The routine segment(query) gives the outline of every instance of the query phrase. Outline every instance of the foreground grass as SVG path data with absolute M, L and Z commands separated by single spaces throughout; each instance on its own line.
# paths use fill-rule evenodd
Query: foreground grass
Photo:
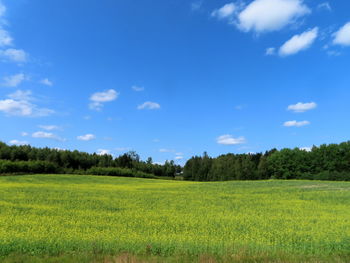
M 0 261 L 12 262 L 180 262 L 214 262 L 350 262 L 350 183 L 306 181 L 273 181 L 202 183 L 145 179 L 58 175 L 33 175 L 31 176 L 0 177 Z
M 245 252 L 222 256 L 205 255 L 207 254 L 194 256 L 184 255 L 163 256 L 145 255 L 133 255 L 128 253 L 124 253 L 117 255 L 109 255 L 85 253 L 86 254 L 67 254 L 55 256 L 43 255 L 39 256 L 23 255 L 15 254 L 4 257 L 2 263 L 69 263 L 73 262 L 86 263 L 97 263 L 101 262 L 106 263 L 183 263 L 190 263 L 194 262 L 203 263 L 233 263 L 231 262 L 240 263 L 299 263 L 303 262 L 312 263 L 328 262 L 341 263 L 348 263 L 350 258 L 348 257 L 330 256 L 321 258 L 316 256 L 296 255 L 277 254 L 273 255 L 269 254 L 249 254 Z

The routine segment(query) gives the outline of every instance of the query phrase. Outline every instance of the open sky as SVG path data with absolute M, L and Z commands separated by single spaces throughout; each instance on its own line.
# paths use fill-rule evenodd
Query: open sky
M 206 151 L 213 156 L 229 152 L 240 153 L 265 151 L 272 148 L 295 147 L 305 148 L 326 143 L 337 143 L 349 140 L 350 86 L 350 2 L 342 0 L 329 1 L 293 0 L 240 0 L 233 2 L 218 0 L 189 1 L 185 0 L 62 0 L 58 1 L 36 0 L 1 0 L 0 8 L 0 140 L 10 144 L 28 144 L 40 147 L 46 146 L 117 155 L 129 150 L 136 150 L 143 159 L 151 155 L 156 162 L 174 159 L 180 164 L 193 155 Z

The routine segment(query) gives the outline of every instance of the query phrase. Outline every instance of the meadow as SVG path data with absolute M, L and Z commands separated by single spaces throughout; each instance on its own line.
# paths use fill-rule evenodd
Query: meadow
M 70 175 L 29 175 L 25 176 L 0 176 L 0 261 L 7 262 L 187 262 L 350 262 L 350 182 L 305 181 L 284 181 L 280 180 L 217 182 L 208 183 L 149 179 Z

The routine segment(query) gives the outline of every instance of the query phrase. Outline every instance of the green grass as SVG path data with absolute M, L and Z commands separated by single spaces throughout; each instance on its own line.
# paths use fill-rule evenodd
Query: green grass
M 0 177 L 0 261 L 9 262 L 86 262 L 98 261 L 113 262 L 113 255 L 137 255 L 133 262 L 142 262 L 146 256 L 148 261 L 157 262 L 171 261 L 181 258 L 185 261 L 215 262 L 210 260 L 226 262 L 273 262 L 300 262 L 301 259 L 312 262 L 350 262 L 350 183 L 342 182 L 298 181 L 246 181 L 205 183 L 146 179 L 67 175 L 32 175 L 24 176 Z

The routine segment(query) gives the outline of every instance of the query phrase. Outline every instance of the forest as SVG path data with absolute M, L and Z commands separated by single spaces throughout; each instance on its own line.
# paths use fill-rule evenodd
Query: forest
M 36 148 L 29 145 L 17 146 L 10 146 L 4 143 L 0 142 L 0 174 L 42 173 L 88 174 L 131 177 L 154 178 L 162 177 L 171 178 L 181 171 L 181 166 L 175 164 L 174 161 L 167 161 L 162 165 L 158 164 L 154 164 L 152 158 L 148 158 L 146 161 L 142 161 L 137 153 L 133 151 L 123 154 L 115 158 L 111 154 L 99 155 L 95 153 L 91 154 L 84 152 L 44 148 Z
M 314 146 L 309 151 L 304 149 L 273 149 L 264 153 L 235 154 L 231 153 L 212 158 L 206 152 L 201 156 L 195 156 L 188 160 L 183 168 L 172 161 L 167 161 L 162 165 L 153 163 L 151 156 L 144 162 L 136 152 L 131 151 L 114 158 L 112 155 L 99 155 L 95 153 L 91 154 L 83 152 L 45 148 L 36 148 L 29 145 L 19 146 L 10 146 L 4 143 L 0 143 L 0 174 L 43 173 L 54 173 L 100 175 L 149 178 L 174 178 L 179 174 L 183 174 L 183 179 L 190 181 L 213 181 L 246 180 L 287 179 L 350 181 L 350 141 L 339 144 L 325 144 L 318 147 Z
M 296 148 L 294 149 L 283 149 L 281 150 L 273 149 L 264 153 L 240 154 L 227 154 L 214 158 L 209 157 L 206 152 L 201 156 L 196 156 L 189 159 L 184 167 L 184 179 L 194 181 L 217 181 L 240 180 L 255 180 L 278 179 L 296 179 L 319 180 L 350 181 L 350 142 L 346 142 L 339 144 L 325 144 L 318 147 L 315 146 L 308 150 Z

